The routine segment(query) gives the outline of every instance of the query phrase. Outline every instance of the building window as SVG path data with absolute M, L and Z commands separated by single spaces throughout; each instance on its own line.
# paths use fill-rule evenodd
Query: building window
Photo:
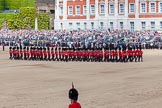
M 84 27 L 85 31 L 87 28 L 87 24 L 88 23 L 84 22 Z
M 113 30 L 114 29 L 113 24 L 113 22 L 110 22 L 110 29 Z
M 87 13 L 87 8 L 84 4 L 83 9 L 83 14 L 86 15 Z
M 59 6 L 60 17 L 61 16 L 63 16 L 63 6 Z
M 68 8 L 68 15 L 73 15 L 73 8 L 74 7 L 70 6 Z
M 160 27 L 162 30 L 162 20 L 160 23 Z
M 106 5 L 102 4 L 100 6 L 100 14 L 105 14 L 105 6 Z
M 53 14 L 55 13 L 55 10 L 50 10 L 50 13 Z
M 80 31 L 80 23 L 78 23 L 80 22 L 76 23 L 78 31 L 79 29 Z
M 155 29 L 155 22 L 153 20 L 151 23 L 151 29 Z
M 125 6 L 122 2 L 120 5 L 120 9 L 119 13 L 122 14 L 124 14 L 125 10 Z
M 71 31 L 73 28 L 73 24 L 71 23 L 69 23 L 69 27 Z
M 124 26 L 123 22 L 120 22 L 120 29 L 123 30 Z
M 159 5 L 159 12 L 162 13 L 162 2 L 160 2 Z
M 145 3 L 141 3 L 141 7 L 140 10 L 141 8 L 141 13 L 146 13 L 146 4 Z
M 76 6 L 76 15 L 80 15 L 80 6 Z
M 104 29 L 104 23 L 102 22 L 100 22 L 100 29 Z
M 146 26 L 146 22 L 141 22 L 142 30 L 145 30 Z
M 110 12 L 109 10 L 110 14 L 114 14 L 115 13 L 115 9 L 114 4 L 110 4 Z
M 90 5 L 90 14 L 93 15 L 95 14 L 95 5 Z
M 155 9 L 156 11 L 155 7 L 155 3 L 150 3 L 150 11 L 151 13 L 155 13 L 156 12 Z
M 132 33 L 134 30 L 134 22 L 130 22 L 130 29 Z
M 91 29 L 94 29 L 94 22 L 91 22 Z
M 135 11 L 135 5 L 134 4 L 130 4 L 129 7 L 129 13 L 134 13 Z

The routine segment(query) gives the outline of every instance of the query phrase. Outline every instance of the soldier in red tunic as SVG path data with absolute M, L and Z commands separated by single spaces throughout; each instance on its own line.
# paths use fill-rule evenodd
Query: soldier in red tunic
M 41 47 L 39 52 L 40 56 L 40 60 L 43 60 L 43 50 L 42 52 L 43 48 Z
M 67 107 L 70 108 L 81 108 L 81 106 L 79 102 L 77 102 L 79 93 L 78 92 L 74 87 L 73 83 L 72 82 L 72 87 L 69 91 L 69 99 L 71 100 L 71 104 Z
M 54 53 L 54 49 L 53 51 L 54 48 L 52 46 L 51 51 L 51 56 L 53 57 L 50 59 L 54 61 L 55 54 Z
M 26 55 L 26 59 L 29 60 L 30 58 L 30 56 L 29 47 L 27 47 Z
M 17 47 L 16 51 L 15 49 L 16 59 L 19 60 L 19 47 Z
M 51 55 L 50 48 L 48 46 L 47 49 L 48 60 L 51 61 Z
M 138 62 L 143 62 L 143 55 L 142 57 L 143 53 L 141 47 L 138 51 Z
M 19 55 L 20 55 L 19 59 L 23 60 L 23 52 L 21 47 L 20 50 Z
M 33 47 L 31 47 L 30 50 L 30 60 L 33 60 Z
M 42 59 L 47 60 L 47 52 L 45 47 L 43 51 L 43 56 L 44 58 Z
M 13 58 L 13 54 L 12 47 L 10 47 L 9 50 L 9 55 L 10 55 L 9 59 L 12 59 Z
M 122 53 L 123 55 L 121 48 L 119 48 L 119 52 L 118 53 L 119 57 L 118 61 L 121 62 L 123 62 L 123 57 Z
M 127 53 L 126 49 L 123 49 L 122 54 L 123 62 L 127 62 Z

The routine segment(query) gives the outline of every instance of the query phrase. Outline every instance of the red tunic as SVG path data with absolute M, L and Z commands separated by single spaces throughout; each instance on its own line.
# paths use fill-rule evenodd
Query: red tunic
M 81 108 L 81 105 L 77 102 L 73 102 L 75 103 L 70 104 L 68 108 Z
M 33 50 L 30 50 L 30 55 L 33 56 Z
M 125 49 L 122 53 L 123 57 L 126 57 L 127 55 L 127 53 Z
M 9 50 L 9 54 L 12 55 L 13 53 L 13 51 L 11 50 Z
M 127 53 L 129 57 L 130 55 L 130 50 L 127 50 Z
M 55 56 L 55 55 L 54 51 L 51 51 L 51 55 L 54 56 Z
M 20 51 L 20 56 L 23 56 L 23 51 Z
M 29 57 L 30 55 L 30 53 L 28 49 L 26 52 L 26 56 Z
M 50 51 L 48 49 L 47 54 L 48 52 L 48 57 L 52 56 L 51 55 Z
M 44 49 L 43 54 L 45 56 L 47 56 L 47 53 Z
M 123 55 L 122 51 L 119 51 L 119 57 L 122 57 L 123 56 L 122 53 Z
M 139 50 L 138 53 L 138 54 L 141 58 L 143 53 L 142 51 L 143 50 Z

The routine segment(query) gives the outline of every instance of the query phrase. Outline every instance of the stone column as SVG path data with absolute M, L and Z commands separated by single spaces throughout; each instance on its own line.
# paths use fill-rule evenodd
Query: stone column
M 95 22 L 95 28 L 98 29 L 99 27 L 99 8 L 98 10 L 99 5 L 98 0 L 95 0 L 95 16 L 96 22 L 95 20 L 96 24 Z
M 140 8 L 139 7 L 140 3 L 139 5 L 139 0 L 135 0 L 135 18 L 139 18 L 139 14 Z
M 54 1 L 56 2 L 55 9 L 55 19 L 58 20 L 59 20 L 59 0 Z
M 86 0 L 86 8 L 87 10 L 86 17 L 88 21 L 90 18 L 90 0 Z
M 67 0 L 63 0 L 63 20 L 66 20 L 67 18 Z

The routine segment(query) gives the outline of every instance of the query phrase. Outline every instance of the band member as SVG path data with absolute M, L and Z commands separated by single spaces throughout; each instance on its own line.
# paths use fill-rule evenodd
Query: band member
M 69 98 L 71 101 L 71 103 L 68 108 L 81 108 L 81 106 L 79 102 L 77 102 L 79 93 L 78 92 L 74 87 L 73 83 L 72 82 L 72 87 L 69 91 Z

